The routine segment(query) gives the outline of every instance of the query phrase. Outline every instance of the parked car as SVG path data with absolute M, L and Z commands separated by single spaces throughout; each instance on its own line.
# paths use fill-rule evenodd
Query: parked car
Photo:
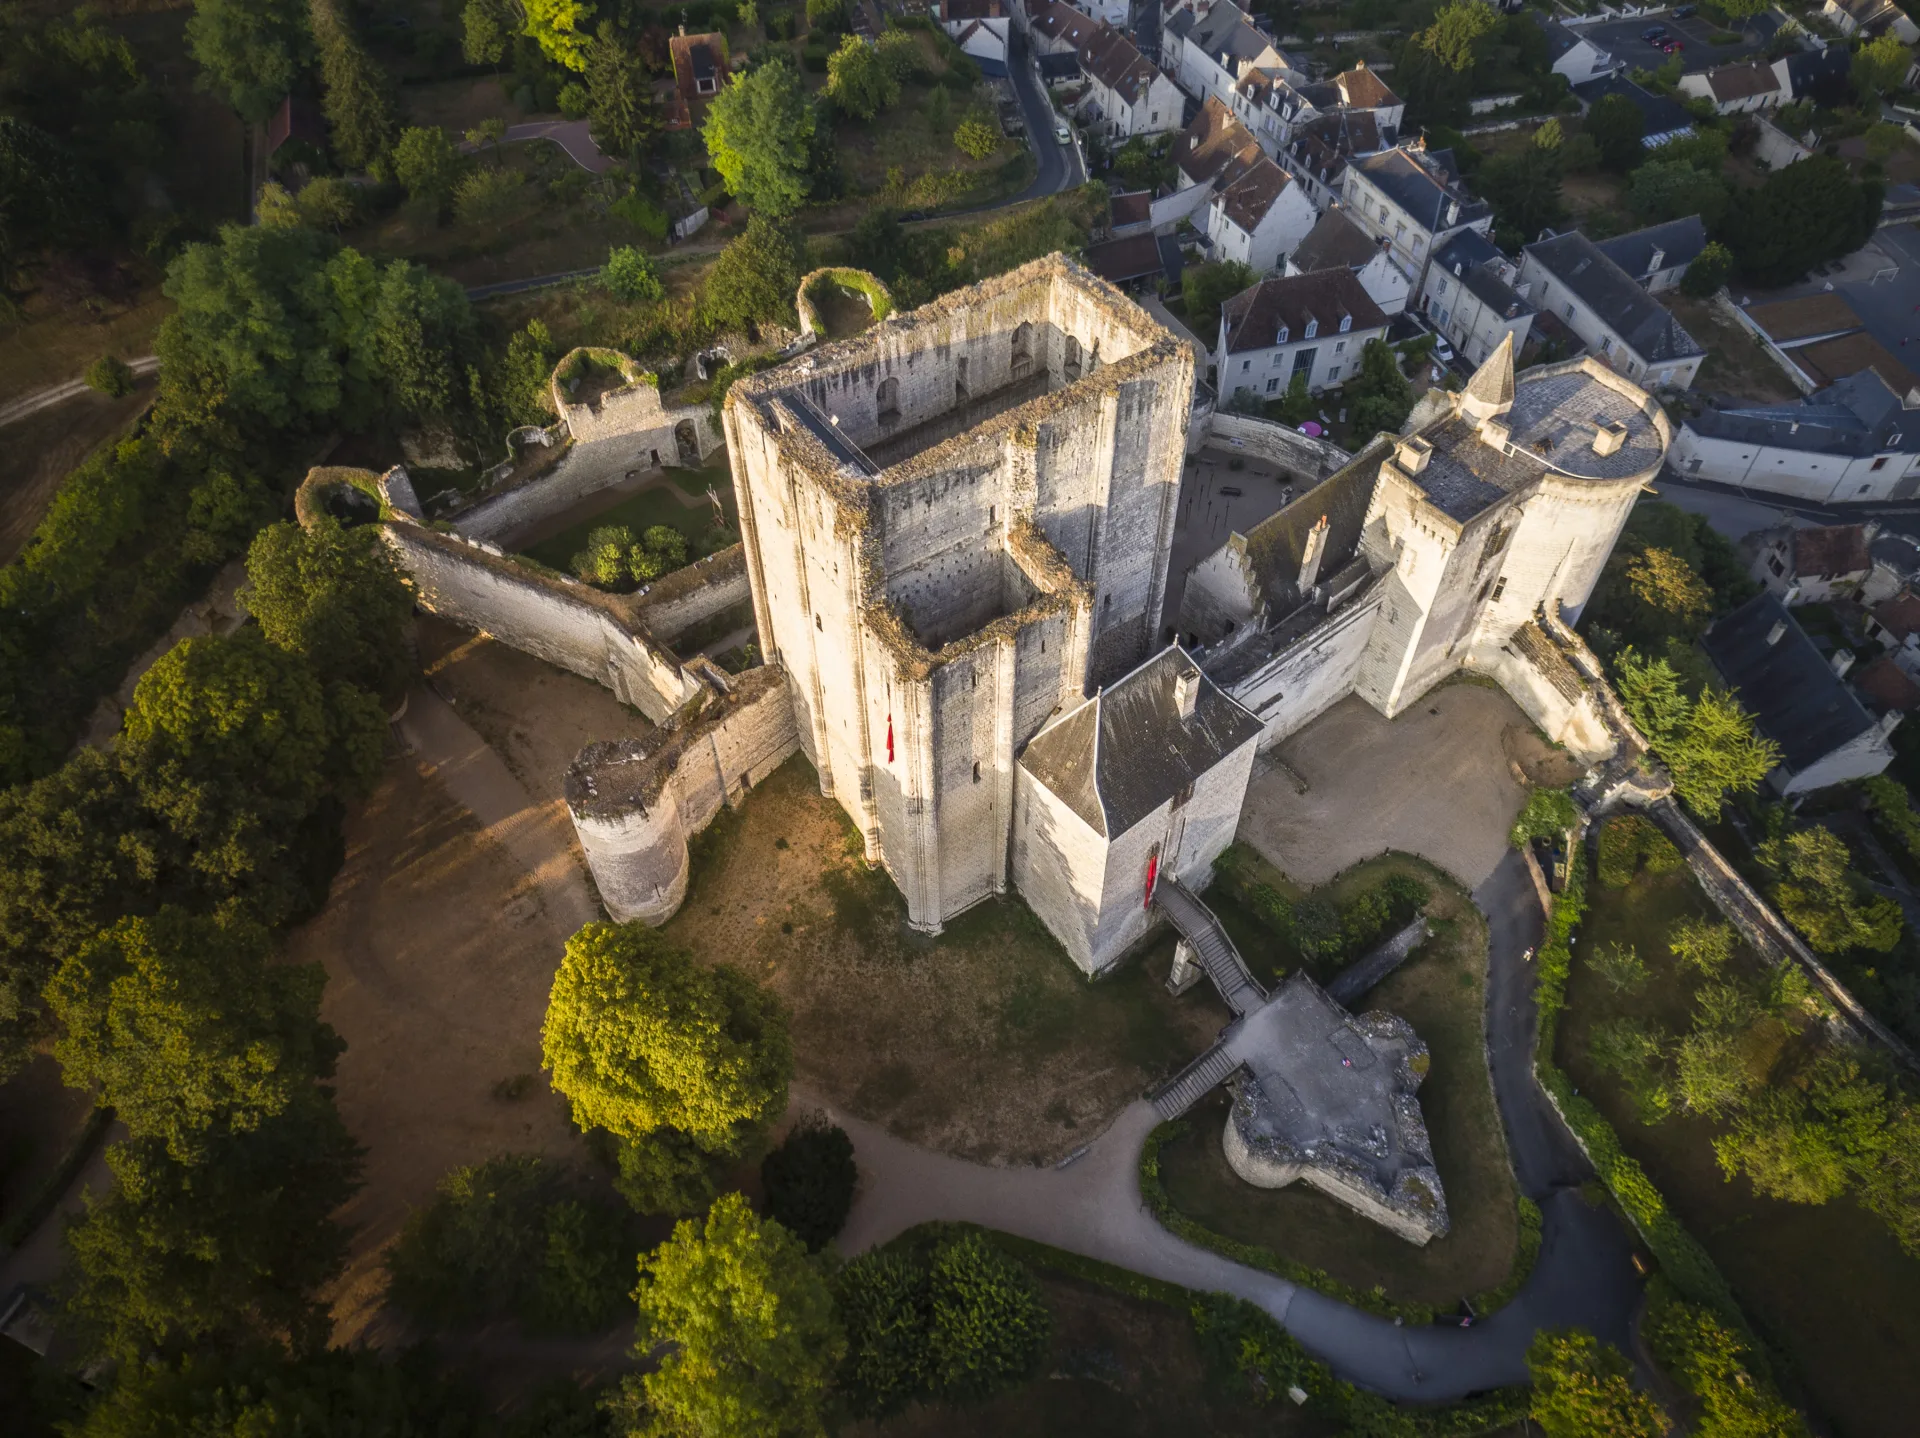
M 1657 45 L 1665 38 L 1668 33 L 1667 28 L 1662 25 L 1655 25 L 1641 32 L 1641 39 L 1647 43 Z
M 1056 121 L 1055 130 L 1055 137 L 1058 144 L 1062 146 L 1070 146 L 1072 138 L 1070 130 L 1065 121 Z
M 1661 44 L 1660 49 L 1666 54 L 1671 55 L 1683 51 L 1684 47 L 1683 42 L 1676 40 L 1668 40 Z
M 1678 20 L 1690 18 L 1697 13 L 1697 5 L 1687 4 L 1678 7 L 1671 12 L 1674 19 Z

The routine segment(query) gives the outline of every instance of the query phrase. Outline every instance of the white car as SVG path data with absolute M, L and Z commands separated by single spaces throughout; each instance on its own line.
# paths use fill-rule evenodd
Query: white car
M 1068 125 L 1063 121 L 1056 121 L 1055 136 L 1059 146 L 1071 146 L 1072 138 Z
M 1454 350 L 1446 338 L 1435 332 L 1434 336 L 1435 340 L 1433 351 L 1435 357 L 1443 363 L 1450 363 L 1454 357 Z

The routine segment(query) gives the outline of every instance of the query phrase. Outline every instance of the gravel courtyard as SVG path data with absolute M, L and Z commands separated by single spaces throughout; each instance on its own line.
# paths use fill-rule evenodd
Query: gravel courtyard
M 1238 836 L 1299 884 L 1317 886 L 1359 862 L 1390 849 L 1419 855 L 1447 870 L 1471 890 L 1489 876 L 1505 850 L 1508 831 L 1525 798 L 1517 770 L 1533 782 L 1564 785 L 1580 772 L 1573 760 L 1546 743 L 1505 693 L 1485 683 L 1453 682 L 1437 687 L 1397 719 L 1388 720 L 1358 697 L 1348 697 L 1256 762 Z

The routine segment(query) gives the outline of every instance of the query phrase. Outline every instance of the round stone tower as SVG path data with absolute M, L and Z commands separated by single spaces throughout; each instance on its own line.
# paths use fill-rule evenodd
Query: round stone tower
M 655 745 L 643 739 L 593 743 L 580 752 L 567 773 L 566 796 L 580 842 L 608 913 L 618 922 L 639 920 L 655 926 L 665 923 L 684 902 L 689 878 L 689 854 L 681 816 L 668 778 L 672 768 L 650 762 Z

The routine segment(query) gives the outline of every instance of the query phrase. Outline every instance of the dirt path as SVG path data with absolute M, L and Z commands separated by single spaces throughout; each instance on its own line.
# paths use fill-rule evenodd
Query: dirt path
M 152 383 L 140 383 L 133 394 L 118 400 L 84 390 L 69 403 L 45 406 L 11 424 L 0 452 L 0 563 L 10 562 L 21 553 L 67 477 L 96 449 L 123 436 L 152 398 Z
M 90 391 L 85 379 L 77 379 L 31 392 L 0 406 L 0 426 L 8 425 Z M 128 364 L 137 378 L 156 372 L 160 363 L 157 356 L 148 355 L 131 360 Z

